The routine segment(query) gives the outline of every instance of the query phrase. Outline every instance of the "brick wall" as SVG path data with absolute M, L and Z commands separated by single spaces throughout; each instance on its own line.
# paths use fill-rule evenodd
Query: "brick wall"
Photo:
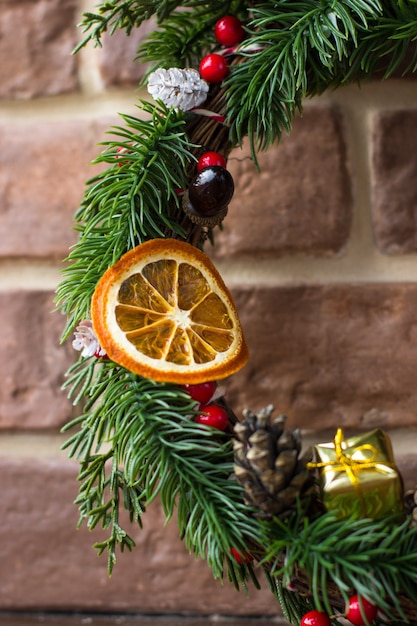
M 76 467 L 61 450 L 60 428 L 71 416 L 71 406 L 60 389 L 65 371 L 73 357 L 71 345 L 58 345 L 64 319 L 53 311 L 53 292 L 60 278 L 61 261 L 74 241 L 73 216 L 92 170 L 88 163 L 96 155 L 106 130 L 117 121 L 116 112 L 134 113 L 137 82 L 142 69 L 132 62 L 141 32 L 128 39 L 121 33 L 106 41 L 103 50 L 88 49 L 73 57 L 70 53 L 81 34 L 75 29 L 82 11 L 92 7 L 87 0 L 1 0 L 0 11 L 0 133 L 0 327 L 4 330 L 0 347 L 0 463 L 2 478 L 0 541 L 0 610 L 118 611 L 124 612 L 275 615 L 278 608 L 267 590 L 250 593 L 249 599 L 213 581 L 206 565 L 189 557 L 178 539 L 174 522 L 163 529 L 163 516 L 157 503 L 146 515 L 144 531 L 133 532 L 139 548 L 120 557 L 111 581 L 107 578 L 105 558 L 98 559 L 90 545 L 100 538 L 100 530 L 93 536 L 84 528 L 76 531 L 77 512 L 72 503 L 77 491 Z M 326 441 L 340 425 L 349 433 L 382 425 L 392 436 L 397 459 L 408 487 L 415 483 L 417 339 L 417 83 L 412 78 L 345 88 L 308 102 L 290 137 L 260 157 L 261 173 L 256 173 L 245 146 L 232 154 L 229 164 L 237 190 L 215 250 L 210 252 L 236 299 L 252 354 L 249 365 L 226 384 L 228 399 L 238 413 L 245 405 L 255 409 L 270 403 L 288 414 L 290 426 L 303 426 L 307 441 Z

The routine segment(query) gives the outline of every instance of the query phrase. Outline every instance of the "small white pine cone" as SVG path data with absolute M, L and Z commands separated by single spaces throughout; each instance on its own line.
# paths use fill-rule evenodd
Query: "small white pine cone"
M 154 99 L 160 99 L 168 108 L 172 107 L 184 111 L 188 111 L 200 105 L 206 100 L 209 88 L 208 83 L 202 79 L 197 71 L 193 69 L 185 69 L 173 68 L 167 69 L 160 68 L 149 75 L 148 84 L 148 91 Z

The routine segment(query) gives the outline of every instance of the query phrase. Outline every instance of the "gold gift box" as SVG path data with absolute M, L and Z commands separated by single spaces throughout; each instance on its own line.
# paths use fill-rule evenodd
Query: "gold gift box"
M 401 513 L 403 506 L 403 489 L 402 480 L 395 465 L 391 443 L 386 433 L 378 429 L 345 440 L 342 429 L 338 429 L 334 441 L 315 446 L 316 462 L 309 464 L 310 468 L 318 468 L 320 476 L 320 485 L 323 504 L 328 511 L 334 511 L 338 517 L 372 518 L 377 519 L 396 513 Z

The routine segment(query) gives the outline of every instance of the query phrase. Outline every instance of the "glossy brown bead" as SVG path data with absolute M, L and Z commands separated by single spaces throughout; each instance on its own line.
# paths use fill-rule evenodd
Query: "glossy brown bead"
M 203 169 L 196 175 L 191 184 L 188 191 L 189 199 L 193 209 L 202 215 L 209 216 L 213 216 L 229 204 L 234 192 L 234 183 L 231 174 L 224 168 L 220 166 L 211 166 Z

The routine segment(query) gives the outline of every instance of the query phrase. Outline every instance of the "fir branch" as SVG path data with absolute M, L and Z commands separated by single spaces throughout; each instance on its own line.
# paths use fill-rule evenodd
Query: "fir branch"
M 240 486 L 229 478 L 233 472 L 233 457 L 230 437 L 222 440 L 218 431 L 194 423 L 190 418 L 197 406 L 188 407 L 188 415 L 176 411 L 172 396 L 166 404 L 161 400 L 156 410 L 154 396 L 149 397 L 136 406 L 135 419 L 129 421 L 125 416 L 115 424 L 113 439 L 118 450 L 119 460 L 124 466 L 126 479 L 129 484 L 139 481 L 144 484 L 144 495 L 147 505 L 159 495 L 167 521 L 178 507 L 178 522 L 180 533 L 188 549 L 198 557 L 206 559 L 215 578 L 223 577 L 225 559 L 227 564 L 229 579 L 242 582 L 243 571 L 228 555 L 232 546 L 245 550 L 245 537 L 260 538 L 259 525 L 247 515 L 247 509 L 244 505 Z
M 95 46 L 101 46 L 101 39 L 104 33 L 109 32 L 110 36 L 118 29 L 124 29 L 129 36 L 133 28 L 138 28 L 144 21 L 149 19 L 155 14 L 161 21 L 173 8 L 181 3 L 171 0 L 106 0 L 97 6 L 98 13 L 86 12 L 83 15 L 83 19 L 79 26 L 83 31 L 88 33 L 77 46 L 74 51 L 75 54 L 91 40 Z
M 244 21 L 247 19 L 246 3 L 242 0 L 225 0 L 227 1 L 205 3 L 199 2 L 181 3 L 181 7 L 189 6 L 188 10 L 174 11 L 164 19 L 163 28 L 156 30 L 149 35 L 139 48 L 137 57 L 144 62 L 151 62 L 161 67 L 193 67 L 197 68 L 201 59 L 216 43 L 213 33 L 214 26 L 217 20 L 227 14 L 232 14 L 240 18 Z
M 250 142 L 252 155 L 255 161 L 257 152 L 265 150 L 272 144 L 279 141 L 283 132 L 290 132 L 296 111 L 301 109 L 302 93 L 301 89 L 295 89 L 295 76 L 294 71 L 281 72 L 277 71 L 278 61 L 274 59 L 272 68 L 269 59 L 264 58 L 264 52 L 260 52 L 247 61 L 232 68 L 231 74 L 225 85 L 227 101 L 227 115 L 230 126 L 230 140 L 233 145 L 241 145 L 244 137 L 248 136 Z M 285 63 L 293 64 L 287 56 Z
M 260 150 L 266 150 L 271 144 L 280 140 L 282 133 L 290 131 L 296 111 L 301 109 L 302 100 L 309 91 L 311 83 L 321 85 L 325 76 L 328 82 L 333 80 L 333 66 L 349 55 L 356 44 L 359 33 L 366 29 L 368 22 L 380 16 L 380 3 L 376 0 L 324 1 L 319 3 L 315 0 L 290 0 L 282 3 L 262 3 L 253 8 L 253 19 L 248 26 L 252 32 L 251 45 L 260 51 L 245 54 L 244 45 L 240 52 L 245 56 L 244 62 L 234 67 L 225 83 L 232 143 L 240 144 L 245 136 L 249 137 L 253 157 Z
M 276 576 L 271 576 L 269 572 L 266 569 L 265 575 L 270 589 L 276 598 L 281 607 L 284 616 L 287 621 L 292 624 L 300 624 L 303 616 L 309 611 L 315 609 L 310 597 L 295 593 L 292 591 L 288 590 Z
M 187 395 L 150 381 L 142 381 L 129 372 L 109 361 L 103 361 L 93 358 L 81 359 L 70 368 L 66 385 L 69 390 L 69 397 L 74 398 L 74 404 L 84 399 L 85 407 L 84 413 L 63 427 L 63 433 L 77 427 L 77 431 L 63 444 L 70 458 L 76 458 L 80 463 L 79 480 L 81 484 L 76 502 L 79 507 L 79 527 L 85 520 L 90 531 L 99 525 L 105 529 L 110 529 L 110 537 L 93 545 L 99 553 L 108 552 L 108 570 L 110 575 L 116 560 L 116 550 L 133 549 L 135 543 L 131 536 L 120 526 L 119 515 L 122 508 L 128 511 L 130 520 L 141 526 L 141 517 L 146 508 L 146 488 L 138 478 L 126 480 L 123 459 L 114 440 L 115 421 L 126 419 L 128 424 L 135 419 L 137 406 L 144 406 L 151 397 L 154 408 L 159 401 L 189 413 L 192 403 Z M 180 402 L 175 401 L 176 396 L 180 396 Z
M 83 31 L 88 33 L 76 47 L 74 53 L 78 51 L 91 41 L 97 46 L 101 46 L 101 38 L 107 31 L 111 35 L 118 29 L 125 30 L 128 36 L 134 28 L 138 28 L 142 23 L 154 16 L 158 24 L 165 22 L 177 7 L 188 7 L 192 9 L 201 9 L 201 15 L 207 14 L 224 15 L 224 10 L 229 10 L 229 6 L 236 4 L 236 0 L 204 0 L 200 2 L 196 0 L 185 0 L 181 1 L 175 0 L 107 0 L 98 4 L 97 13 L 87 12 L 83 13 L 83 19 L 79 26 Z M 239 5 L 243 5 L 243 0 L 238 0 Z
M 122 553 L 126 549 L 130 551 L 135 547 L 135 542 L 127 532 L 123 530 L 119 523 L 119 516 L 121 505 L 121 493 L 124 508 L 129 512 L 130 519 L 141 526 L 141 516 L 145 509 L 142 502 L 142 487 L 136 484 L 128 486 L 121 470 L 117 465 L 114 447 L 111 443 L 111 433 L 99 407 L 95 406 L 96 401 L 112 381 L 116 383 L 118 393 L 125 389 L 126 383 L 123 376 L 119 379 L 119 370 L 112 364 L 106 364 L 94 358 L 81 359 L 69 371 L 69 379 L 66 386 L 70 388 L 70 397 L 75 397 L 74 403 L 81 401 L 82 396 L 87 397 L 86 412 L 69 423 L 63 429 L 63 433 L 77 426 L 80 429 L 65 442 L 62 449 L 69 449 L 69 457 L 76 457 L 80 462 L 79 480 L 80 484 L 79 492 L 75 502 L 79 507 L 78 527 L 86 520 L 89 530 L 94 530 L 99 524 L 104 529 L 110 528 L 110 535 L 106 540 L 93 544 L 100 556 L 106 550 L 108 554 L 108 571 L 111 575 L 116 559 L 116 551 L 118 547 Z
M 387 78 L 397 71 L 401 71 L 402 75 L 417 71 L 417 5 L 413 2 L 405 2 L 397 3 L 385 2 L 382 16 L 361 36 L 356 47 L 352 52 L 350 59 L 350 66 L 345 78 L 345 82 L 364 75 L 372 75 L 377 72 L 384 73 L 384 78 Z
M 142 111 L 151 115 L 151 120 L 141 120 L 131 116 L 121 115 L 126 124 L 124 128 L 116 127 L 113 132 L 121 140 L 105 142 L 107 148 L 94 162 L 111 164 L 109 168 L 88 181 L 83 201 L 76 215 L 79 236 L 68 257 L 69 264 L 63 271 L 64 279 L 58 287 L 56 301 L 58 305 L 68 316 L 68 322 L 62 336 L 65 340 L 77 322 L 89 317 L 90 301 L 96 285 L 102 274 L 126 252 L 148 239 L 175 235 L 180 236 L 184 235 L 173 213 L 179 202 L 176 191 L 186 185 L 185 170 L 188 162 L 194 159 L 190 151 L 193 146 L 189 142 L 185 133 L 183 115 L 160 105 L 142 103 Z M 116 152 L 119 146 L 124 149 L 123 155 Z
M 310 521 L 299 512 L 285 521 L 275 520 L 271 527 L 271 542 L 265 553 L 264 562 L 272 561 L 271 576 L 283 577 L 283 583 L 286 587 L 295 575 L 296 567 L 308 573 L 315 607 L 331 614 L 332 610 L 328 589 L 331 582 L 335 585 L 346 602 L 352 589 L 376 605 L 390 617 L 394 618 L 396 613 L 404 619 L 399 593 L 406 594 L 412 602 L 417 602 L 417 530 L 409 526 L 409 520 L 401 521 L 398 516 L 381 520 L 358 519 L 338 519 L 330 512 Z
M 244 551 L 248 537 L 259 542 L 263 534 L 257 521 L 250 517 L 243 502 L 241 486 L 229 479 L 233 472 L 233 456 L 230 436 L 219 436 L 219 431 L 194 423 L 191 418 L 199 406 L 179 387 L 140 378 L 109 361 L 82 359 L 72 369 L 67 385 L 71 397 L 80 398 L 80 388 L 85 392 L 85 413 L 67 425 L 63 430 L 78 429 L 64 444 L 70 456 L 79 460 L 81 466 L 79 478 L 81 485 L 77 501 L 80 513 L 79 525 L 86 519 L 90 530 L 99 525 L 111 529 L 110 537 L 96 546 L 100 553 L 108 549 L 110 573 L 115 563 L 117 546 L 131 550 L 134 546 L 133 540 L 119 524 L 119 510 L 123 505 L 129 512 L 132 520 L 140 523 L 142 511 L 159 495 L 167 522 L 178 506 L 178 525 L 187 547 L 198 557 L 206 559 L 215 577 L 223 577 L 226 566 L 229 579 L 238 587 L 249 575 L 256 580 L 251 565 L 239 565 L 228 555 L 231 547 Z
M 116 553 L 118 549 L 123 553 L 126 548 L 130 552 L 136 545 L 132 537 L 119 524 L 120 496 L 122 492 L 124 508 L 129 512 L 131 522 L 135 521 L 142 528 L 141 516 L 145 511 L 145 507 L 141 505 L 142 493 L 141 486 L 136 485 L 132 486 L 126 484 L 123 473 L 115 464 L 115 457 L 112 456 L 112 471 L 107 478 L 102 477 L 98 487 L 94 489 L 90 489 L 90 482 L 95 477 L 94 472 L 92 477 L 81 486 L 78 498 L 76 499 L 75 504 L 80 504 L 80 525 L 84 518 L 88 518 L 88 529 L 92 531 L 101 519 L 103 529 L 111 528 L 110 536 L 106 540 L 92 544 L 100 557 L 107 550 L 108 560 L 108 572 L 110 576 L 117 559 Z M 103 502 L 102 495 L 108 488 L 110 492 L 109 500 Z M 89 465 L 86 464 L 85 472 L 90 472 L 93 460 L 89 460 Z M 97 501 L 96 506 L 91 505 L 91 501 Z

